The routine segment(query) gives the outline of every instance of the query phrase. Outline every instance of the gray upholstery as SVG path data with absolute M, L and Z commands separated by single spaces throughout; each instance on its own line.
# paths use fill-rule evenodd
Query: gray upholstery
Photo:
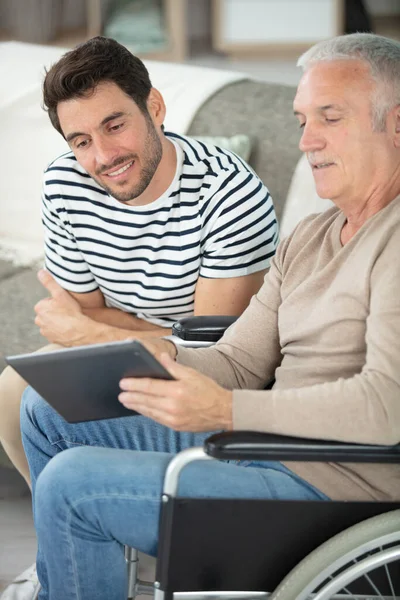
M 253 140 L 253 149 L 250 161 L 251 165 L 268 187 L 274 200 L 279 218 L 299 152 L 297 146 L 299 133 L 292 111 L 294 88 L 285 86 L 252 81 L 242 81 L 226 86 L 206 102 L 198 112 L 189 130 L 189 134 L 207 135 L 244 133 L 250 135 Z M 9 263 L 0 261 L 0 372 L 4 366 L 4 355 L 32 351 L 46 343 L 37 330 L 34 324 L 33 306 L 44 294 L 40 285 L 36 279 L 36 269 L 27 269 L 15 268 Z
M 281 218 L 283 205 L 285 201 L 293 172 L 300 155 L 298 147 L 300 132 L 292 107 L 295 91 L 293 87 L 253 81 L 240 81 L 227 86 L 218 92 L 204 104 L 197 114 L 189 130 L 189 135 L 230 135 L 241 133 L 249 135 L 254 143 L 249 163 L 269 189 L 273 199 L 278 219 Z
M 48 343 L 40 334 L 34 323 L 34 314 L 33 307 L 38 300 L 44 296 L 43 289 L 37 280 L 35 269 L 13 269 L 12 265 L 0 261 L 0 313 L 1 317 L 0 342 L 0 372 L 5 365 L 4 356 L 8 354 L 14 354 L 32 351 Z

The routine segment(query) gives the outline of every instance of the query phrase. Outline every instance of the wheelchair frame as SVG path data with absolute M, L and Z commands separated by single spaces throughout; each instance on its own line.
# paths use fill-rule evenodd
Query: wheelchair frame
M 209 600 L 275 598 L 271 594 L 288 572 L 301 560 L 325 541 L 341 531 L 372 517 L 400 508 L 400 502 L 325 502 L 213 499 L 182 498 L 178 496 L 179 478 L 183 468 L 192 461 L 216 459 L 298 461 L 400 463 L 400 445 L 392 447 L 305 440 L 254 432 L 235 432 L 212 435 L 205 443 L 203 448 L 192 448 L 181 452 L 172 460 L 167 470 L 163 490 L 160 520 L 159 553 L 154 584 L 137 580 L 137 552 L 130 548 L 128 552 L 129 586 L 129 599 L 139 594 L 154 594 L 154 600 Z M 256 546 L 250 561 L 244 554 L 254 545 L 249 536 L 242 550 L 240 543 L 232 543 L 229 520 L 223 515 L 234 512 L 237 519 L 246 520 L 236 537 L 241 539 L 241 533 L 246 532 L 249 519 L 259 524 L 261 515 L 270 513 L 270 517 L 258 533 L 254 544 L 258 545 L 272 526 L 275 537 L 283 522 L 290 529 L 294 528 L 294 537 L 307 535 L 292 551 L 288 562 L 285 547 L 287 541 L 283 533 L 282 545 L 276 538 L 272 555 L 277 551 L 278 559 L 270 558 L 270 548 L 265 549 L 266 561 Z M 217 537 L 228 537 L 226 545 L 235 551 L 225 558 L 222 549 L 225 542 L 203 543 L 204 518 L 213 520 L 209 529 L 217 528 Z M 384 553 L 384 561 L 400 560 L 400 510 L 398 516 L 398 529 L 392 536 L 397 545 Z M 335 587 L 334 582 L 315 596 L 315 600 L 327 600 L 332 597 L 329 590 Z M 187 536 L 189 526 L 191 538 L 190 545 L 180 538 Z M 282 560 L 287 564 L 281 569 L 275 565 Z M 307 519 L 317 525 L 308 530 Z M 234 581 L 224 588 L 233 574 Z M 250 585 L 236 587 L 242 581 Z M 201 514 L 196 524 L 194 514 Z M 366 595 L 356 598 L 373 598 Z M 377 565 L 383 558 L 376 558 Z M 369 567 L 370 562 L 365 562 L 365 568 Z M 393 594 L 389 598 L 400 598 Z M 250 583 L 255 575 L 255 583 Z M 192 583 L 185 586 L 191 578 Z

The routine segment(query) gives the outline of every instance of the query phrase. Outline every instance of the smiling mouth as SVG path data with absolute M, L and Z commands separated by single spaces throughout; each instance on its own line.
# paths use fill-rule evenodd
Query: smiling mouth
M 118 176 L 122 174 L 130 168 L 134 163 L 133 159 L 132 161 L 131 161 L 122 167 L 116 170 L 105 174 L 108 177 L 114 177 Z

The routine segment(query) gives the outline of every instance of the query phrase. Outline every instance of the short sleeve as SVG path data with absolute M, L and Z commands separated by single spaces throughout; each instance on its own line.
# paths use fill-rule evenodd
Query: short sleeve
M 272 199 L 267 188 L 253 172 L 248 170 L 224 172 L 216 180 L 204 205 L 200 276 L 208 278 L 226 278 L 242 276 L 269 268 L 271 260 L 275 253 L 278 241 L 278 226 Z
M 87 293 L 96 290 L 98 286 L 79 249 L 68 218 L 68 214 L 59 185 L 55 182 L 45 173 L 42 198 L 42 220 L 44 228 L 45 252 L 45 265 L 47 269 L 61 286 L 69 291 L 80 293 Z

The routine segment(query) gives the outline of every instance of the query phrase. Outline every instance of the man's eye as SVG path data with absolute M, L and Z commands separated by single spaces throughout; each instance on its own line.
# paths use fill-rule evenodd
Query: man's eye
M 119 123 L 121 124 L 117 124 L 110 127 L 110 130 L 115 131 L 119 130 L 123 125 L 123 123 Z
M 82 141 L 78 143 L 77 143 L 76 147 L 79 148 L 83 148 L 88 144 L 88 140 L 84 140 Z
M 330 123 L 335 123 L 341 120 L 338 118 L 332 119 L 326 118 L 326 121 Z
M 299 128 L 301 129 L 305 127 L 305 122 L 303 123 L 299 123 Z

